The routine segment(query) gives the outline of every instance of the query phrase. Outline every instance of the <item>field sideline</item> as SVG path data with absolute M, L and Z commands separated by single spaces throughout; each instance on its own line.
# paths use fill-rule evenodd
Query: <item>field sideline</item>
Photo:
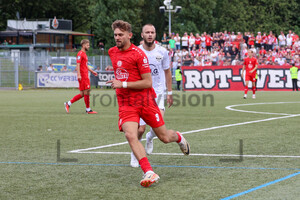
M 191 156 L 183 156 L 177 144 L 163 144 L 158 139 L 154 140 L 154 154 L 149 156 L 150 163 L 161 178 L 159 183 L 148 188 L 143 188 L 138 184 L 142 177 L 142 170 L 129 167 L 130 149 L 123 134 L 117 128 L 118 112 L 114 102 L 114 90 L 93 90 L 91 98 L 92 109 L 100 113 L 96 115 L 86 115 L 83 100 L 72 105 L 69 114 L 65 113 L 63 103 L 79 92 L 75 89 L 65 90 L 46 90 L 0 91 L 0 123 L 1 127 L 0 164 L 1 172 L 0 199 L 167 199 L 279 199 L 299 199 L 300 171 L 299 121 L 300 117 L 300 92 L 257 92 L 257 99 L 242 99 L 243 92 L 175 92 L 177 99 L 177 106 L 167 109 L 165 117 L 166 126 L 184 133 L 191 146 Z M 56 148 L 58 139 L 60 143 L 60 149 Z

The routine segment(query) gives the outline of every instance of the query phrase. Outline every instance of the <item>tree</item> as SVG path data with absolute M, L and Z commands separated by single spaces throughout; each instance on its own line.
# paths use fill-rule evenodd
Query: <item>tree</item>
M 129 0 L 125 1 L 121 0 L 98 0 L 95 4 L 90 7 L 91 15 L 92 13 L 92 21 L 93 33 L 96 34 L 96 39 L 104 41 L 105 47 L 111 47 L 115 45 L 113 37 L 113 32 L 111 28 L 111 24 L 116 20 L 121 19 L 128 22 L 132 25 L 133 39 L 134 44 L 138 44 L 141 39 L 140 36 L 141 28 L 143 24 L 142 16 L 143 8 L 145 2 L 142 0 Z

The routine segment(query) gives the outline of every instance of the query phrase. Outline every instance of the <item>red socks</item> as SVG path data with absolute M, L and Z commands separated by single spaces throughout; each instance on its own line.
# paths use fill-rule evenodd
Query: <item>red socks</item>
M 86 107 L 86 108 L 90 108 L 90 106 L 89 95 L 84 95 L 84 99 Z
M 176 141 L 177 143 L 181 142 L 181 134 L 178 132 L 175 133 L 178 135 L 178 140 Z
M 252 89 L 254 96 L 256 91 L 256 86 L 252 86 Z
M 79 93 L 78 95 L 74 96 L 70 101 L 72 104 L 77 101 L 81 99 L 83 96 L 82 97 Z
M 245 92 L 246 95 L 248 91 L 248 86 L 245 86 L 244 92 Z
M 148 157 L 143 157 L 143 158 L 139 160 L 139 165 L 140 163 L 141 168 L 143 171 L 145 173 L 149 171 L 153 171 L 153 170 L 147 158 Z

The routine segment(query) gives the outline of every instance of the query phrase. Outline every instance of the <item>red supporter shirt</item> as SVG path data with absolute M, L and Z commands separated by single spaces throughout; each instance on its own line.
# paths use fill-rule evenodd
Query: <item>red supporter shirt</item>
M 82 79 L 89 79 L 88 74 L 88 58 L 86 54 L 86 53 L 80 50 L 77 55 L 76 60 L 77 63 L 80 63 L 80 74 Z
M 244 62 L 246 73 L 247 74 L 254 74 L 252 73 L 256 74 L 256 70 L 251 73 L 250 73 L 251 69 L 252 71 L 258 63 L 257 64 L 257 59 L 253 57 L 251 58 L 248 57 L 244 59 Z
M 206 46 L 212 46 L 212 38 L 208 36 L 206 36 L 205 43 L 206 41 Z
M 120 51 L 116 46 L 109 49 L 108 53 L 112 62 L 112 65 L 114 69 L 115 78 L 120 81 L 125 82 L 123 81 L 130 82 L 135 82 L 143 79 L 140 74 L 151 73 L 151 68 L 150 70 L 148 59 L 144 52 L 139 48 L 132 43 L 128 49 L 124 51 Z M 147 100 L 152 99 L 156 97 L 156 95 L 153 88 L 142 89 L 138 89 L 118 88 L 116 90 L 117 100 L 118 98 L 119 110 L 126 107 L 123 106 L 133 106 L 146 105 L 145 102 L 147 103 Z

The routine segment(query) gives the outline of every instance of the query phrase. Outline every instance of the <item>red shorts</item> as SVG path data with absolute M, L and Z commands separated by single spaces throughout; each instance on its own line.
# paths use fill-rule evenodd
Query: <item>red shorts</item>
M 80 79 L 82 80 L 78 80 L 79 84 L 79 90 L 81 91 L 90 89 L 90 80 L 88 79 Z
M 119 109 L 119 121 L 118 126 L 119 124 L 119 130 L 122 131 L 122 125 L 126 122 L 130 121 L 131 122 L 136 122 L 139 124 L 141 117 L 150 127 L 155 128 L 159 127 L 165 124 L 159 108 L 158 107 L 154 99 L 152 99 L 154 100 L 149 102 L 152 102 L 145 106 L 121 106 Z
M 254 82 L 256 81 L 256 73 L 251 73 L 253 74 L 247 73 L 246 72 L 245 81 L 249 81 Z

